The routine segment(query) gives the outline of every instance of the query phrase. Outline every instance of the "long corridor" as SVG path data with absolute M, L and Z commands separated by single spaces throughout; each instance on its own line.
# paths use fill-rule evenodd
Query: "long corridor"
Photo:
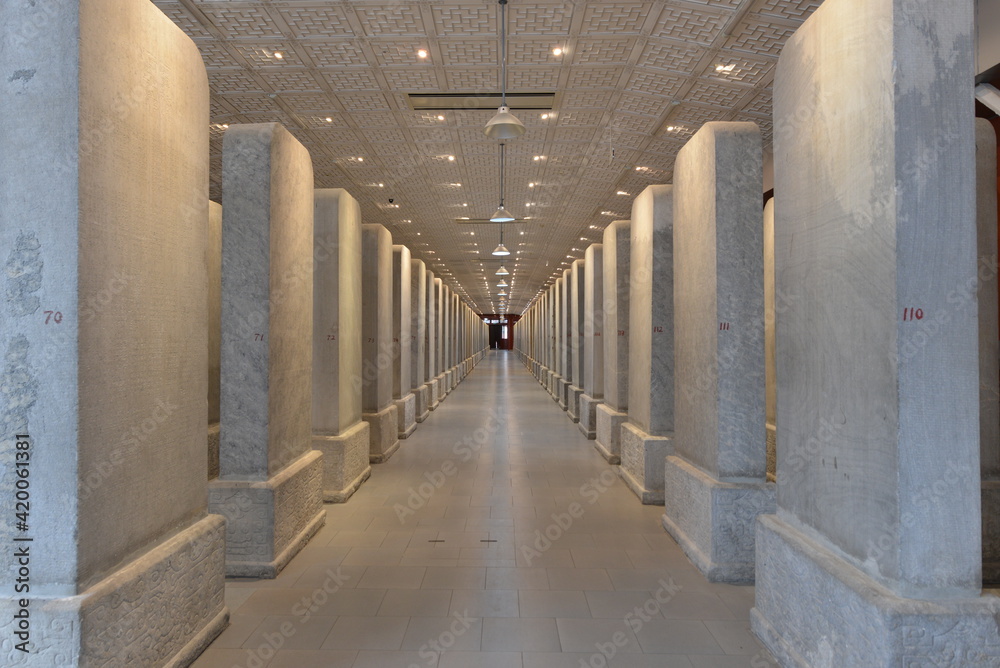
M 346 504 L 327 506 L 327 523 L 275 580 L 229 580 L 225 589 L 232 623 L 193 666 L 197 668 L 372 668 L 377 667 L 594 668 L 762 668 L 774 664 L 748 630 L 754 587 L 708 583 L 660 526 L 661 506 L 642 506 L 560 408 L 521 365 L 514 352 L 488 351 L 485 358 L 386 463 L 373 466 L 372 476 Z

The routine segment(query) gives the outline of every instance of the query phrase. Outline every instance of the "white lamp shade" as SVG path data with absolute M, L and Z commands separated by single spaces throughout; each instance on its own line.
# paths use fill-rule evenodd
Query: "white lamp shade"
M 489 120 L 484 129 L 485 134 L 492 139 L 503 140 L 516 138 L 524 134 L 526 129 L 522 122 L 512 114 L 507 106 L 500 106 L 494 117 Z

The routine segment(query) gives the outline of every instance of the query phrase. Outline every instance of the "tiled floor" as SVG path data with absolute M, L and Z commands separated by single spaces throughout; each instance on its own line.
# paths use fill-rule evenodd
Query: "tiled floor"
M 447 397 L 386 464 L 375 465 L 372 476 L 346 505 L 327 505 L 328 523 L 274 581 L 230 581 L 226 590 L 233 623 L 193 665 L 197 668 L 462 668 L 602 668 L 764 668 L 775 664 L 748 630 L 754 588 L 707 583 L 658 523 L 663 507 L 642 506 L 570 420 L 511 353 L 494 351 Z

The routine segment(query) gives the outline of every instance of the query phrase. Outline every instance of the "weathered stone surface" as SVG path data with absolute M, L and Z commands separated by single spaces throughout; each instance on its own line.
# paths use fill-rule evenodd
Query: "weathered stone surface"
M 568 415 L 573 422 L 579 422 L 580 416 L 580 397 L 583 393 L 584 373 L 584 353 L 585 283 L 587 270 L 584 259 L 573 260 L 570 270 L 569 280 L 570 286 L 570 302 L 567 307 L 569 311 L 569 326 L 568 343 L 570 353 L 569 362 L 571 366 L 571 384 L 567 391 L 566 403 Z
M 972 77 L 972 5 L 906 0 L 827 0 L 785 45 L 775 78 L 775 124 L 790 130 L 775 133 L 775 233 L 776 289 L 799 298 L 777 321 L 778 513 L 758 520 L 755 631 L 783 662 L 819 666 L 918 664 L 984 666 L 1000 665 L 996 597 L 980 595 L 981 551 L 978 343 L 973 109 L 966 84 Z
M 984 119 L 977 119 L 976 132 L 977 178 L 978 311 L 979 332 L 980 408 L 980 435 L 981 469 L 983 489 L 981 504 L 983 520 L 983 581 L 1000 585 L 1000 402 L 1000 360 L 998 356 L 998 338 L 997 231 L 997 139 L 992 124 Z
M 620 431 L 620 465 L 617 469 L 618 473 L 644 505 L 662 505 L 664 501 L 664 465 L 666 457 L 673 452 L 672 438 L 652 436 L 626 420 L 622 425 Z
M 316 189 L 314 193 L 313 370 L 312 419 L 313 447 L 324 454 L 324 500 L 344 502 L 369 474 L 367 442 L 361 443 L 357 437 L 361 423 L 361 379 L 362 375 L 361 338 L 361 273 L 362 251 L 360 207 L 355 199 L 344 189 Z
M 393 372 L 392 391 L 394 404 L 397 408 L 398 434 L 400 438 L 407 438 L 416 429 L 415 397 L 411 390 L 412 384 L 411 379 L 412 365 L 411 360 L 414 332 L 412 313 L 412 287 L 410 251 L 407 247 L 400 245 L 392 245 L 392 254 L 393 323 L 392 328 Z
M 437 362 L 436 353 L 437 334 L 435 322 L 436 304 L 436 280 L 432 271 L 426 270 L 425 275 L 426 298 L 425 303 L 425 329 L 426 335 L 424 384 L 427 389 L 428 402 L 427 406 L 428 410 L 434 410 L 439 400 L 435 387 L 435 378 L 437 374 L 436 366 Z
M 604 384 L 603 397 L 605 402 L 614 412 L 625 412 L 628 405 L 629 324 L 630 262 L 630 221 L 616 221 L 605 228 L 602 239 L 604 252 L 603 257 L 604 347 Z
M 362 379 L 362 419 L 370 425 L 370 439 L 369 460 L 373 463 L 380 463 L 388 459 L 398 447 L 397 411 L 393 401 L 393 371 L 397 348 L 393 341 L 393 302 L 392 241 L 390 232 L 382 225 L 366 224 L 362 226 L 362 353 L 363 360 Z
M 208 235 L 208 242 L 206 250 L 206 261 L 208 272 L 208 427 L 208 480 L 219 476 L 220 394 L 221 316 L 222 228 L 222 206 L 209 200 Z
M 620 433 L 622 425 L 627 421 L 627 413 L 615 411 L 606 403 L 599 404 L 596 410 L 595 447 L 610 464 L 620 464 L 621 460 L 620 453 Z
M 220 478 L 209 485 L 209 508 L 226 515 L 227 575 L 273 577 L 323 523 L 321 453 L 312 450 L 313 207 L 312 166 L 308 151 L 279 124 L 231 126 L 223 139 L 223 241 Z M 225 511 L 242 501 L 255 510 L 227 515 Z
M 209 339 L 206 255 L 208 209 L 208 86 L 203 63 L 192 41 L 151 4 L 126 0 L 78 3 L 3 3 L 0 30 L 0 245 L 3 265 L 0 309 L 0 482 L 2 591 L 0 597 L 0 665 L 33 667 L 109 665 L 128 655 L 137 666 L 191 661 L 225 626 L 222 518 L 206 514 Z M 30 510 L 26 531 L 15 526 L 17 469 L 29 454 Z M 28 600 L 31 628 L 27 654 L 16 649 L 15 618 L 21 597 Z M 30 546 L 30 592 L 14 592 L 20 559 L 14 546 Z
M 776 411 L 777 393 L 776 370 L 775 325 L 777 315 L 774 270 L 774 197 L 765 204 L 763 241 L 764 247 L 764 285 L 765 339 L 764 343 L 765 357 L 765 417 L 767 433 L 767 475 L 769 480 L 774 482 L 776 474 Z M 788 308 L 782 299 L 781 310 Z

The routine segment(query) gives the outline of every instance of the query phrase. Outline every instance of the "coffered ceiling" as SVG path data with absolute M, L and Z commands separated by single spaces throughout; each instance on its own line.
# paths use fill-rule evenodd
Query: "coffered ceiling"
M 281 122 L 312 152 L 317 187 L 345 187 L 360 203 L 364 222 L 383 224 L 479 312 L 497 312 L 497 259 L 490 254 L 499 241 L 500 225 L 455 224 L 456 217 L 489 218 L 500 202 L 498 145 L 481 131 L 493 110 L 412 111 L 408 93 L 484 94 L 499 91 L 499 23 L 495 1 L 435 0 L 418 2 L 273 0 L 268 2 L 155 0 L 156 4 L 195 40 L 203 55 L 211 83 L 211 198 L 221 201 L 221 147 L 225 124 Z M 511 313 L 521 313 L 544 285 L 596 240 L 607 223 L 629 217 L 633 197 L 649 184 L 670 183 L 676 152 L 704 122 L 720 120 L 754 121 L 761 127 L 766 147 L 771 141 L 771 83 L 781 46 L 822 0 L 765 0 L 543 1 L 509 0 L 508 91 L 556 93 L 552 111 L 514 111 L 527 127 L 526 135 L 506 143 L 506 207 L 523 222 L 504 225 Z

